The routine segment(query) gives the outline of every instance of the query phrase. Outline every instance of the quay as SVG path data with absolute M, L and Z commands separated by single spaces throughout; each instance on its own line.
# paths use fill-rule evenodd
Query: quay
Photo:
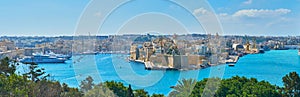
M 145 68 L 147 70 L 177 70 L 177 69 L 169 67 L 170 66 L 156 66 L 151 62 L 144 62 Z
M 137 60 L 129 59 L 129 61 L 134 62 L 145 64 L 145 62 L 141 60 Z

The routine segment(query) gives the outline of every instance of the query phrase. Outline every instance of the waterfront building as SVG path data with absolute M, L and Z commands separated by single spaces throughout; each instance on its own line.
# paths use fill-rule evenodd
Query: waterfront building
M 199 46 L 199 44 L 196 49 L 198 50 L 198 54 L 201 55 L 205 55 L 207 53 L 208 49 L 208 47 L 203 44 Z
M 251 44 L 249 42 L 248 40 L 244 46 L 246 52 L 250 52 L 250 46 Z
M 151 42 L 146 42 L 143 44 L 144 52 L 146 53 L 145 56 L 145 62 L 148 61 L 149 61 L 150 56 L 154 54 L 154 48 Z
M 132 45 L 130 49 L 130 59 L 135 60 L 137 60 L 139 57 L 139 51 L 137 47 L 137 45 Z
M 186 41 L 178 40 L 180 41 L 175 41 L 171 39 L 162 37 L 158 37 L 160 38 L 155 39 L 151 42 L 145 42 L 141 45 L 139 44 L 135 44 L 131 45 L 130 52 L 130 58 L 132 61 L 143 62 L 148 69 L 167 69 L 165 68 L 181 70 L 182 69 L 193 69 L 200 68 L 203 63 L 203 60 L 206 60 L 205 54 L 208 52 L 208 48 L 205 44 L 199 45 L 195 45 Z M 181 43 L 183 46 L 179 50 L 178 46 L 176 45 Z M 175 38 L 173 37 L 173 39 L 177 39 Z M 201 55 L 198 54 L 200 53 Z
M 245 50 L 244 46 L 240 44 L 234 43 L 232 46 L 232 48 L 236 51 L 244 51 Z
M 15 43 L 12 41 L 10 41 L 5 39 L 5 40 L 0 41 L 0 51 L 4 52 L 10 50 L 15 50 L 16 48 Z
M 203 60 L 205 60 L 205 58 L 204 56 L 196 55 L 174 55 L 176 54 L 172 55 L 162 54 L 156 54 L 158 55 L 154 55 L 150 57 L 150 63 L 153 63 L 154 66 L 163 66 L 173 69 L 178 69 L 176 70 L 185 69 L 193 69 L 200 68 L 203 63 Z

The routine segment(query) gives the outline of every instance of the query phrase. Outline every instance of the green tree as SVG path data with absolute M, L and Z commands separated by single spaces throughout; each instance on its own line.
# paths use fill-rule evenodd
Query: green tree
M 191 94 L 196 83 L 196 80 L 194 79 L 184 79 L 180 81 L 179 81 L 177 85 L 172 87 L 173 89 L 171 93 L 170 92 L 169 96 L 174 97 L 186 97 L 190 95 Z
M 104 83 L 105 87 L 106 86 L 111 90 L 118 96 L 123 97 L 125 94 L 126 96 L 127 91 L 127 87 L 124 86 L 123 83 L 119 82 L 111 81 L 107 81 L 105 82 Z
M 31 94 L 28 96 L 33 97 L 58 97 L 60 96 L 62 92 L 62 88 L 59 82 L 54 82 L 46 80 L 42 80 L 37 82 L 32 82 L 32 86 L 29 88 L 31 88 L 30 92 L 31 90 Z
M 214 93 L 216 93 L 220 85 L 221 81 L 221 79 L 219 78 L 212 78 L 208 79 L 205 85 L 205 88 L 204 88 L 202 96 L 206 97 L 207 96 L 212 96 L 217 95 Z
M 29 90 L 24 86 L 24 85 L 29 82 L 27 80 L 23 80 L 23 77 L 19 76 L 15 74 L 13 74 L 9 76 L 3 75 L 5 74 L 0 74 L 0 95 L 6 97 L 13 97 L 28 96 L 27 94 Z
M 109 89 L 109 88 L 102 84 L 97 84 L 99 85 L 96 85 L 93 87 L 94 88 L 90 90 L 84 94 L 84 97 L 118 97 L 113 93 L 114 92 Z
M 47 80 L 47 77 L 51 76 L 49 74 L 45 75 L 47 73 L 43 71 L 46 69 L 42 68 L 38 68 L 38 64 L 34 63 L 30 63 L 29 66 L 29 70 L 31 70 L 27 73 L 25 73 L 25 77 L 26 76 L 33 81 L 36 82 L 43 80 Z
M 162 94 L 154 94 L 150 97 L 166 97 Z
M 276 86 L 275 85 L 271 85 L 269 82 L 263 81 L 257 81 L 257 79 L 253 78 L 247 79 L 249 78 L 236 76 L 228 79 L 226 79 L 221 80 L 218 78 L 213 78 L 205 79 L 201 81 L 197 82 L 196 86 L 195 86 L 191 95 L 189 96 L 192 97 L 198 97 L 210 95 L 216 97 L 280 97 L 280 94 L 276 88 Z M 209 82 L 210 82 L 210 84 L 206 83 Z M 221 85 L 216 85 L 216 84 L 220 84 Z M 220 80 L 220 82 L 217 81 Z M 212 91 L 215 90 L 217 91 Z M 203 94 L 206 93 L 208 94 Z M 206 87 L 206 91 L 205 89 Z
M 67 84 L 63 83 L 62 86 L 62 94 L 61 92 L 60 97 L 82 97 L 83 95 L 84 94 L 77 89 L 79 88 L 70 88 Z
M 13 61 L 11 60 L 7 57 L 6 57 L 0 60 L 0 74 L 4 74 L 4 75 L 8 76 L 15 73 L 16 69 L 16 63 L 15 65 L 16 61 Z M 13 62 L 15 64 L 10 64 Z
M 93 81 L 94 81 L 92 77 L 90 76 L 88 76 L 85 80 L 81 81 L 80 89 L 85 93 L 86 92 L 92 89 L 94 85 Z
M 134 90 L 134 97 L 149 97 L 148 92 L 143 89 L 137 89 L 139 90 Z
M 299 97 L 300 95 L 300 79 L 299 75 L 295 72 L 292 72 L 286 75 L 282 78 L 284 85 L 283 95 L 285 96 L 292 97 Z
M 132 89 L 130 84 L 129 87 L 124 86 L 124 84 L 120 82 L 111 81 L 107 81 L 105 82 L 104 83 L 105 87 L 106 86 L 115 93 L 116 96 L 123 97 L 149 97 L 149 96 L 148 92 L 143 89 L 133 90 Z M 160 94 L 154 94 L 153 97 L 164 97 L 164 95 Z M 133 96 L 132 94 L 133 92 Z
M 207 79 L 203 79 L 202 81 L 197 82 L 193 89 L 192 93 L 191 93 L 190 97 L 198 97 L 211 95 L 215 95 L 216 91 L 217 93 L 217 88 L 219 87 L 220 81 L 222 79 L 218 78 L 205 78 Z
M 128 89 L 127 87 L 126 97 L 134 97 L 133 91 L 130 84 L 129 85 Z
M 8 58 L 3 58 L 5 59 L 1 59 L 0 70 L 1 71 L 0 76 L 0 96 L 3 97 L 82 97 L 81 92 L 76 88 L 70 88 L 65 84 L 64 83 L 62 87 L 59 82 L 50 81 L 46 79 L 46 76 L 44 76 L 45 72 L 43 70 L 45 69 L 39 69 L 37 65 L 38 64 L 31 64 L 29 68 L 31 68 L 29 72 L 22 75 L 19 75 L 15 74 L 15 72 L 16 68 L 14 67 L 16 63 Z

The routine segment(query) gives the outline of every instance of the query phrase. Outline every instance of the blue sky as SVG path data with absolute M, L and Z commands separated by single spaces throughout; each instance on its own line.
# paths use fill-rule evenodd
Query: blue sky
M 191 33 L 205 33 L 201 26 L 202 25 L 211 23 L 207 18 L 207 14 L 215 14 L 218 18 L 223 29 L 223 34 L 252 35 L 272 35 L 276 36 L 287 35 L 300 35 L 300 19 L 300 0 L 206 0 L 211 5 L 208 7 L 192 2 L 185 1 L 185 6 L 188 6 L 189 11 L 185 10 L 184 7 L 176 5 L 164 0 L 138 0 L 124 4 L 110 14 L 105 20 L 101 29 L 91 31 L 87 29 L 83 31 L 104 35 L 111 34 L 116 34 L 112 32 L 120 31 L 124 33 L 145 33 L 145 31 L 152 31 L 171 32 L 178 33 L 183 30 L 187 30 Z M 0 0 L 0 36 L 7 36 L 5 35 L 14 36 L 18 35 L 33 36 L 49 36 L 70 35 L 74 35 L 78 23 L 83 12 L 91 0 Z M 96 17 L 94 18 L 105 18 L 105 16 L 101 16 L 101 8 L 100 11 L 94 13 Z M 200 19 L 201 23 L 197 22 L 196 19 Z M 171 18 L 168 22 L 166 18 Z M 152 25 L 156 25 L 157 26 L 149 27 Z M 213 29 L 211 33 L 217 33 L 213 31 Z M 180 26 L 186 26 L 181 28 Z

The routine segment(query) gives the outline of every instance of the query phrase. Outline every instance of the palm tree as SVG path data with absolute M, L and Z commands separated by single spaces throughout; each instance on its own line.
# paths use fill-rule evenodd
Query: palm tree
M 174 89 L 172 91 L 169 95 L 169 97 L 187 97 L 192 93 L 193 89 L 196 84 L 196 80 L 194 79 L 182 79 L 182 80 L 177 82 L 179 83 L 175 86 L 170 87 Z

